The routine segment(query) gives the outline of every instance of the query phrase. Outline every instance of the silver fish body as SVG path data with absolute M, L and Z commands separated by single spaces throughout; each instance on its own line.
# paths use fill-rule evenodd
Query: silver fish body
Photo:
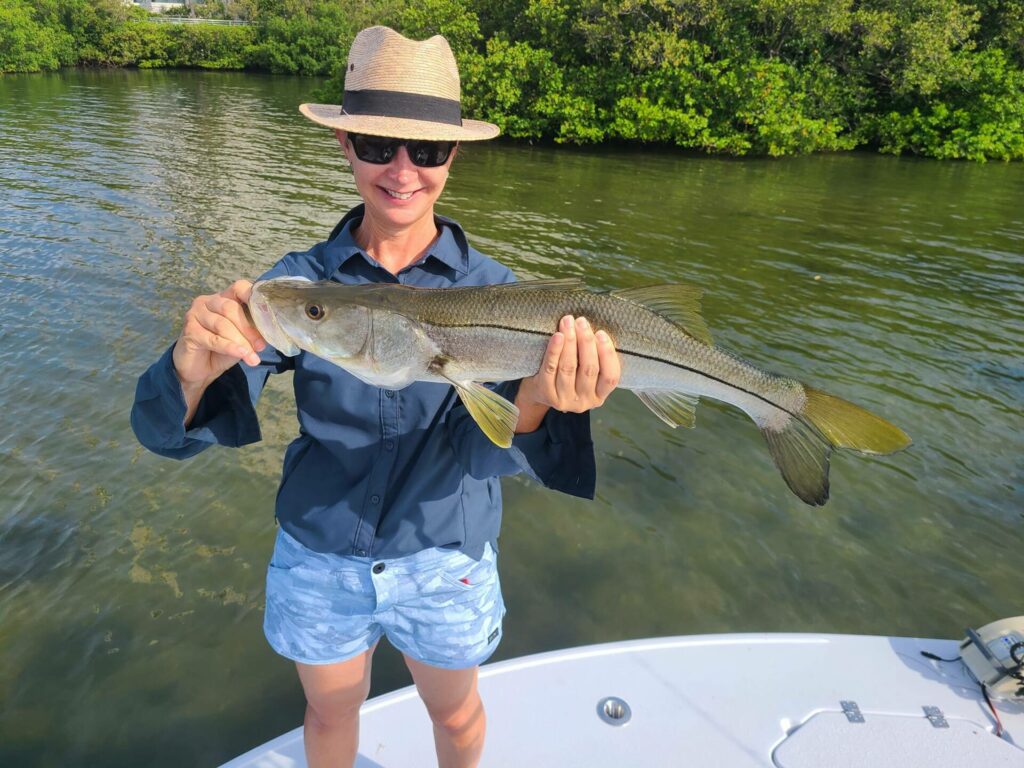
M 671 426 L 692 426 L 699 397 L 708 397 L 734 405 L 748 414 L 764 434 L 773 457 L 790 488 L 808 504 L 822 504 L 828 499 L 828 462 L 832 448 L 843 447 L 869 453 L 889 453 L 911 443 L 903 431 L 863 409 L 785 377 L 766 372 L 713 345 L 699 310 L 700 290 L 679 284 L 598 293 L 586 289 L 579 280 L 544 280 L 483 287 L 428 289 L 390 284 L 347 285 L 331 282 L 313 283 L 300 278 L 279 278 L 255 284 L 249 304 L 255 324 L 268 342 L 287 355 L 305 350 L 335 363 L 370 384 L 397 389 L 416 381 L 450 382 L 486 434 L 498 445 L 509 446 L 518 416 L 516 407 L 480 384 L 529 377 L 537 373 L 550 337 L 563 315 L 585 316 L 595 330 L 605 330 L 615 342 L 622 368 L 619 387 L 633 390 L 656 415 Z

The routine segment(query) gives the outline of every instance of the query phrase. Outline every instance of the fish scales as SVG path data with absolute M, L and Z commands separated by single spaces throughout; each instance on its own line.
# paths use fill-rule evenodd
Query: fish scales
M 655 415 L 671 426 L 692 426 L 698 398 L 711 397 L 745 411 L 758 426 L 787 485 L 802 501 L 816 506 L 827 501 L 829 457 L 835 447 L 883 455 L 906 447 L 912 441 L 902 430 L 866 410 L 790 378 L 770 373 L 711 343 L 699 311 L 699 292 L 686 286 L 656 286 L 599 293 L 586 290 L 578 280 L 542 281 L 472 288 L 426 289 L 390 284 L 346 285 L 330 282 L 313 283 L 299 278 L 281 278 L 255 284 L 249 303 L 254 322 L 266 340 L 287 355 L 305 350 L 338 364 L 370 384 L 398 389 L 418 380 L 450 382 L 483 432 L 499 446 L 509 447 L 518 422 L 518 408 L 479 383 L 525 378 L 536 374 L 550 338 L 564 315 L 587 318 L 594 330 L 605 330 L 614 342 L 622 365 L 620 387 L 633 390 Z
M 604 330 L 611 336 L 622 359 L 621 387 L 632 389 L 675 389 L 683 379 L 695 394 L 722 399 L 722 392 L 735 389 L 744 402 L 744 410 L 758 421 L 770 420 L 772 409 L 798 410 L 803 398 L 800 382 L 763 371 L 732 354 L 680 332 L 679 326 L 652 310 L 609 293 L 596 293 L 584 289 L 504 290 L 484 287 L 456 289 L 461 294 L 458 298 L 435 292 L 411 291 L 402 306 L 402 313 L 433 329 L 427 333 L 455 360 L 473 359 L 472 371 L 485 375 L 484 380 L 502 380 L 526 377 L 536 371 L 551 334 L 558 330 L 558 319 L 567 314 L 587 318 L 594 330 Z M 534 337 L 527 342 L 522 335 Z

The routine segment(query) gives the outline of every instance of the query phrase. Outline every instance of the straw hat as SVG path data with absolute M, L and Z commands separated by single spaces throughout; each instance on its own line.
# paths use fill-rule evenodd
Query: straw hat
M 486 122 L 461 119 L 459 74 L 456 62 L 446 39 L 438 34 L 424 41 L 411 40 L 387 27 L 375 26 L 360 31 L 351 45 L 346 71 L 342 106 L 304 103 L 299 109 L 308 119 L 327 127 L 365 134 L 407 139 L 469 141 L 490 139 L 498 135 L 499 127 Z

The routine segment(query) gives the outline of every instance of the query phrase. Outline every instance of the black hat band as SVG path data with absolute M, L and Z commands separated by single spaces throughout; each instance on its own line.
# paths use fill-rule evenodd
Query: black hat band
M 344 91 L 342 113 L 349 115 L 375 116 L 425 121 L 457 126 L 462 126 L 460 101 L 420 94 L 382 90 Z

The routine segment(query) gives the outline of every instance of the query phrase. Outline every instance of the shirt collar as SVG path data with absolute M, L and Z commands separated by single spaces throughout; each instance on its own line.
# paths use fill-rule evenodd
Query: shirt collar
M 431 246 L 427 254 L 420 263 L 432 257 L 462 276 L 469 273 L 469 246 L 464 232 L 458 223 L 446 217 L 435 214 L 434 219 L 440 231 L 440 235 Z M 369 257 L 355 242 L 352 231 L 362 220 L 365 210 L 365 204 L 360 204 L 347 213 L 338 223 L 330 234 L 324 254 L 325 275 L 330 276 L 349 260 L 358 255 L 370 261 Z

